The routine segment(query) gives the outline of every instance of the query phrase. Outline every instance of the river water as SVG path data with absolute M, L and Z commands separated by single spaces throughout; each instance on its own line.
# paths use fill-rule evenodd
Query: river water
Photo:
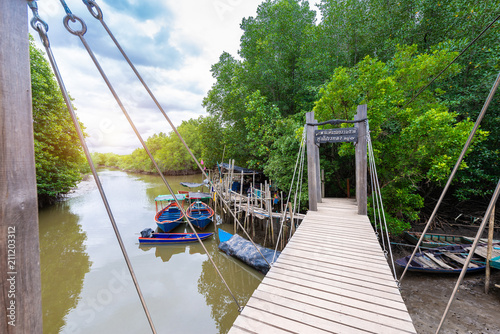
M 74 193 L 66 200 L 39 212 L 42 285 L 43 333 L 152 333 L 95 183 L 91 180 L 82 182 Z M 158 176 L 133 174 L 115 170 L 102 170 L 99 175 L 152 318 L 158 333 L 227 333 L 238 314 L 237 306 L 209 260 L 202 247 L 198 243 L 142 247 L 138 243 L 139 232 L 146 227 L 156 228 L 154 221 L 155 208 L 154 197 L 169 192 Z M 203 242 L 239 303 L 244 305 L 260 282 L 263 275 L 219 251 L 215 236 Z M 180 182 L 201 182 L 201 175 L 167 177 L 174 191 L 181 190 Z M 187 232 L 189 228 L 183 224 L 175 232 Z M 221 228 L 231 231 L 232 225 L 222 223 Z M 214 225 L 210 224 L 205 231 L 210 232 L 214 230 Z

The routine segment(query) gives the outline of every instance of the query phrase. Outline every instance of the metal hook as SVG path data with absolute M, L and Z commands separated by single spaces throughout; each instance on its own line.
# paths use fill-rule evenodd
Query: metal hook
M 103 13 L 102 11 L 96 2 L 92 0 L 82 0 L 83 2 L 87 7 L 92 16 L 97 19 L 101 21 L 103 18 Z M 96 10 L 94 13 L 94 9 Z
M 73 15 L 73 19 L 70 15 L 66 15 L 63 20 L 64 25 L 68 31 L 72 34 L 79 36 L 83 36 L 86 32 L 87 31 L 87 27 L 84 21 L 77 16 Z M 69 23 L 70 19 L 73 23 L 74 22 L 78 21 L 81 25 L 81 30 L 76 30 L 72 29 L 69 25 Z

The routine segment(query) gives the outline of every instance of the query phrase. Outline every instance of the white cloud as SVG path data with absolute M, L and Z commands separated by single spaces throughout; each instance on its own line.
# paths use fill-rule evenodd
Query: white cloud
M 126 0 L 112 1 L 97 1 L 104 14 L 104 20 L 137 68 L 173 122 L 177 127 L 183 121 L 206 114 L 201 103 L 214 81 L 210 72 L 211 65 L 217 62 L 223 50 L 236 56 L 242 31 L 238 28 L 242 18 L 256 15 L 256 9 L 262 0 L 190 0 L 180 1 Z M 79 117 L 86 127 L 89 134 L 89 146 L 95 151 L 125 154 L 140 146 L 139 142 L 77 37 L 68 33 L 61 24 L 64 12 L 58 0 L 46 0 L 38 2 L 40 15 L 49 25 L 49 36 L 55 57 L 67 88 L 71 95 Z M 72 12 L 82 18 L 88 26 L 86 38 L 144 139 L 158 132 L 170 132 L 170 127 L 143 88 L 97 20 L 93 18 L 80 0 L 66 0 Z M 320 0 L 310 1 L 311 7 Z

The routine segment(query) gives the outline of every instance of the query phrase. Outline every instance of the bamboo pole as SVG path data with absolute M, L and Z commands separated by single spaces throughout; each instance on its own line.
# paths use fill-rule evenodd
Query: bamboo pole
M 491 213 L 489 221 L 488 240 L 487 252 L 486 265 L 485 287 L 485 293 L 487 294 L 489 293 L 490 281 L 490 272 L 491 270 L 490 265 L 490 261 L 492 257 L 493 243 L 494 232 L 495 210 L 495 206 L 494 206 Z
M 26 1 L 0 0 L 0 320 L 0 334 L 42 333 L 42 317 L 38 211 L 34 151 L 30 65 L 29 50 L 27 6 Z

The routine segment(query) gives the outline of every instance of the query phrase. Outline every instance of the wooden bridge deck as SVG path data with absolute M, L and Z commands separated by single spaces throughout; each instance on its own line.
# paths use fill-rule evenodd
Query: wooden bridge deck
M 277 261 L 257 288 L 230 330 L 228 334 L 247 333 L 385 333 L 416 333 L 416 332 L 386 260 L 367 216 L 357 215 L 357 207 L 355 201 L 347 199 L 326 199 L 322 203 L 318 203 L 318 211 L 309 211 L 303 221 Z

